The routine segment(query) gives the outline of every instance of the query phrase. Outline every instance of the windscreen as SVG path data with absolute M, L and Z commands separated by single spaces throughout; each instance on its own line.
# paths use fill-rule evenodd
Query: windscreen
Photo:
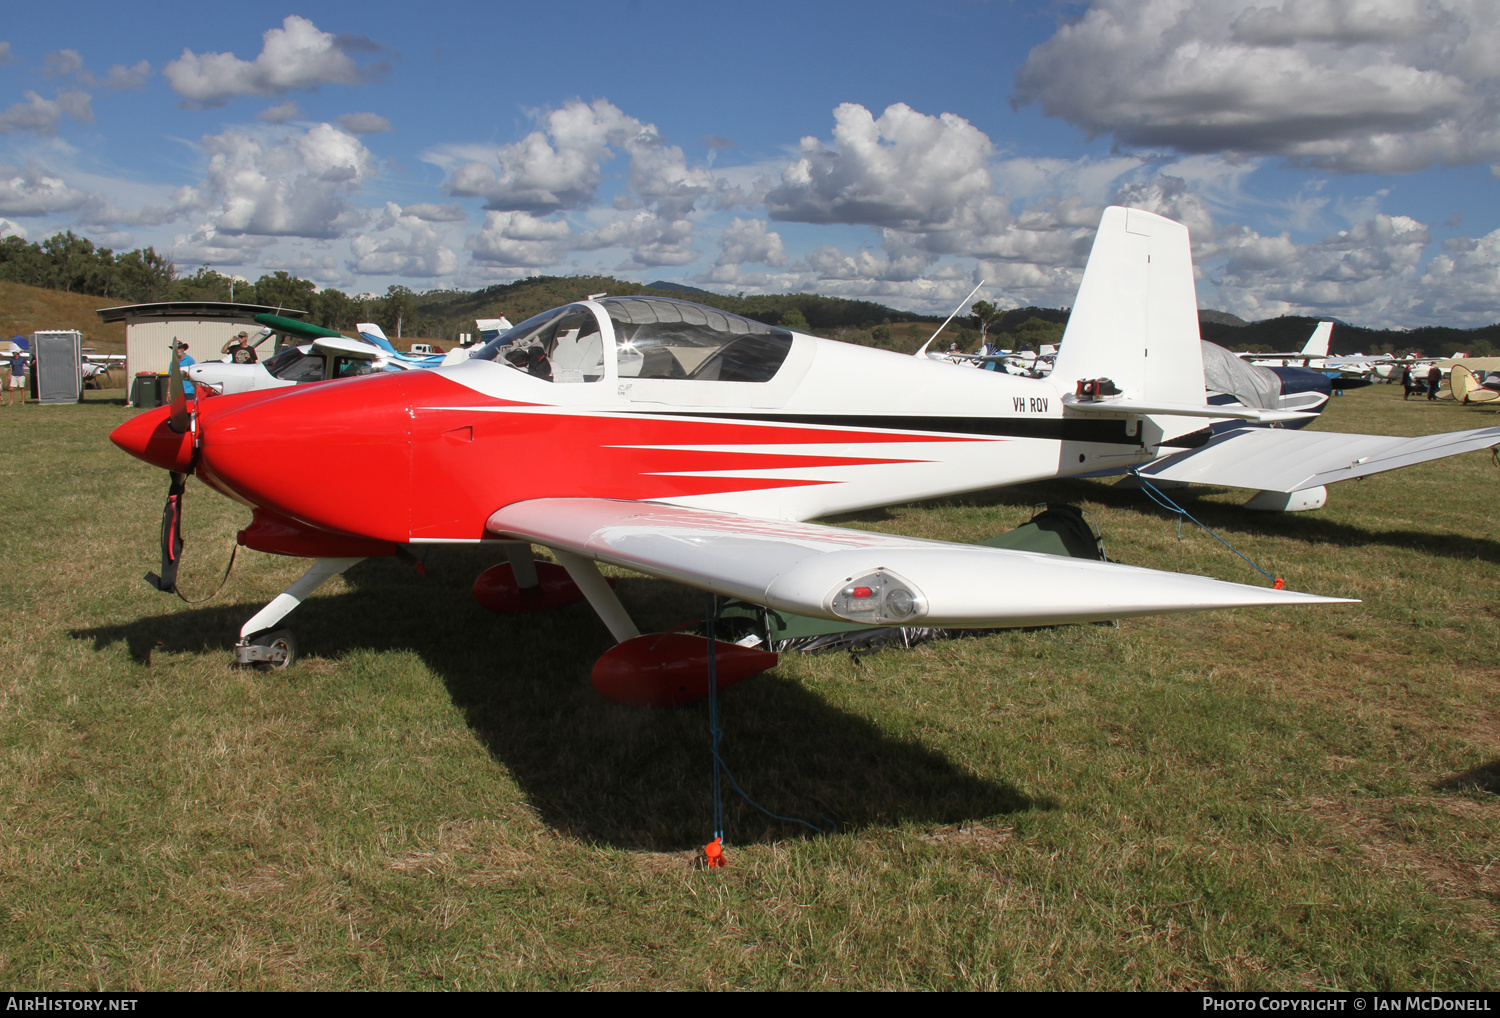
M 790 332 L 712 308 L 668 298 L 624 297 L 601 300 L 614 326 L 617 339 L 618 371 L 620 378 L 761 382 L 770 381 L 785 361 L 794 340 Z
M 598 381 L 603 378 L 605 350 L 598 318 L 586 305 L 571 305 L 536 317 L 503 334 L 475 356 L 481 356 L 493 348 L 496 356 L 486 357 L 545 380 L 563 383 L 581 383 Z
M 505 350 L 519 343 L 523 346 L 539 333 L 556 318 L 568 311 L 568 306 L 551 309 L 526 320 L 510 329 L 501 332 L 470 355 L 470 359 L 500 361 Z

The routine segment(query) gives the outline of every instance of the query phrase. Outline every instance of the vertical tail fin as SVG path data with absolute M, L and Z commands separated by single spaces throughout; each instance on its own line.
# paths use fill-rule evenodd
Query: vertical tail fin
M 1068 391 L 1078 379 L 1109 377 L 1126 397 L 1157 402 L 1202 405 L 1206 399 L 1192 262 L 1187 227 L 1147 211 L 1111 206 L 1104 212 L 1051 377 Z
M 393 354 L 398 352 L 390 342 L 380 327 L 373 323 L 357 323 L 356 328 L 359 335 L 387 353 Z
M 1319 323 L 1302 350 L 1301 354 L 1321 357 L 1328 356 L 1333 321 L 1325 321 Z

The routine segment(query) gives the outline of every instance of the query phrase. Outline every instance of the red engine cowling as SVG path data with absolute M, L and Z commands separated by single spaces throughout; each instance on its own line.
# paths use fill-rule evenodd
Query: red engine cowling
M 473 583 L 472 592 L 475 599 L 482 607 L 500 614 L 517 614 L 551 610 L 561 608 L 581 600 L 584 596 L 564 568 L 554 563 L 537 561 L 535 565 L 538 583 L 535 587 L 523 588 L 518 586 L 510 562 L 500 563 L 480 574 Z M 616 579 L 607 578 L 611 587 L 616 585 Z
M 610 701 L 631 706 L 680 706 L 700 700 L 709 694 L 708 665 L 709 642 L 701 637 L 678 633 L 644 635 L 618 644 L 597 661 L 592 672 L 592 682 L 598 692 Z M 715 641 L 717 688 L 721 691 L 738 682 L 775 666 L 779 657 L 776 653 Z

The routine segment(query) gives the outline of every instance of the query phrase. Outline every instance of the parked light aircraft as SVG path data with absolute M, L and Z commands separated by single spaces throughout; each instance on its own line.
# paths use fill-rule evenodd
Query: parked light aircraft
M 275 337 L 274 353 L 250 364 L 227 359 L 195 363 L 184 369 L 185 379 L 215 394 L 227 395 L 269 390 L 320 381 L 364 375 L 383 370 L 401 370 L 411 366 L 403 363 L 392 365 L 378 347 L 366 341 L 348 338 L 335 331 L 269 314 L 257 316 L 256 321 L 264 327 L 251 346 L 262 348 L 268 338 Z
M 123 449 L 178 476 L 193 470 L 205 484 L 254 508 L 240 543 L 259 550 L 315 559 L 304 575 L 243 625 L 238 660 L 284 665 L 295 652 L 283 619 L 320 584 L 368 556 L 392 555 L 412 545 L 496 542 L 509 559 L 497 581 L 520 611 L 586 597 L 619 644 L 595 666 L 595 687 L 625 702 L 671 703 L 707 689 L 708 644 L 691 638 L 642 637 L 595 564 L 608 563 L 790 613 L 870 624 L 967 628 L 1051 624 L 1237 606 L 1329 603 L 1336 599 L 1119 565 L 857 531 L 804 522 L 832 513 L 1155 460 L 1165 451 L 1200 445 L 1214 420 L 1285 421 L 1301 413 L 1206 404 L 1187 231 L 1179 224 L 1139 209 L 1110 208 L 1104 215 L 1051 379 L 1020 378 L 819 339 L 678 300 L 652 297 L 589 299 L 537 315 L 451 366 L 187 402 L 175 381 L 171 406 L 139 414 L 110 436 Z M 717 644 L 718 673 L 761 671 L 774 656 Z M 549 549 L 561 567 L 533 560 L 533 544 Z
M 1462 364 L 1454 364 L 1450 373 L 1449 388 L 1451 397 L 1464 404 L 1472 404 L 1492 402 L 1500 398 L 1500 374 L 1492 372 L 1474 371 Z
M 1263 353 L 1241 352 L 1236 355 L 1260 367 L 1282 367 L 1297 366 L 1307 368 L 1320 368 L 1328 355 L 1333 322 L 1325 321 L 1318 324 L 1302 349 L 1296 352 L 1283 352 Z
M 384 333 L 380 326 L 374 323 L 358 323 L 355 328 L 361 339 L 377 347 L 383 354 L 387 361 L 406 367 L 436 367 L 444 364 L 460 362 L 468 357 L 468 348 L 458 347 L 444 353 L 430 354 L 406 353 L 397 350 Z
M 1300 367 L 1321 372 L 1345 388 L 1370 383 L 1377 364 L 1390 363 L 1389 357 L 1368 357 L 1358 354 L 1348 357 L 1330 356 L 1329 347 L 1334 321 L 1319 322 L 1301 351 L 1265 353 L 1240 352 L 1238 356 L 1259 367 L 1277 368 Z

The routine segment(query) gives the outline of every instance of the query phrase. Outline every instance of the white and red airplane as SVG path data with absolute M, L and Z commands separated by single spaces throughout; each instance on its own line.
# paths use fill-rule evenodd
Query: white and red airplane
M 238 660 L 284 665 L 296 651 L 282 620 L 321 583 L 363 559 L 425 544 L 497 542 L 510 560 L 488 573 L 488 602 L 503 610 L 529 610 L 587 597 L 619 645 L 594 668 L 600 692 L 626 702 L 679 703 L 707 691 L 708 643 L 691 637 L 642 637 L 596 566 L 604 562 L 786 612 L 879 625 L 1025 626 L 1239 606 L 1330 603 L 1337 599 L 1119 565 L 849 530 L 804 522 L 828 514 L 1152 461 L 1167 452 L 1202 444 L 1214 420 L 1285 421 L 1303 416 L 1286 410 L 1207 405 L 1187 230 L 1178 223 L 1138 210 L 1111 207 L 1103 217 L 1055 369 L 1048 379 L 1022 378 L 819 339 L 682 301 L 651 297 L 592 298 L 535 316 L 450 366 L 188 401 L 138 415 L 110 436 L 126 451 L 179 475 L 189 473 L 255 511 L 239 541 L 254 549 L 315 559 L 305 575 L 243 625 Z M 720 644 L 716 652 L 719 683 L 765 669 L 775 656 Z M 549 549 L 561 567 L 533 559 L 533 544 Z

